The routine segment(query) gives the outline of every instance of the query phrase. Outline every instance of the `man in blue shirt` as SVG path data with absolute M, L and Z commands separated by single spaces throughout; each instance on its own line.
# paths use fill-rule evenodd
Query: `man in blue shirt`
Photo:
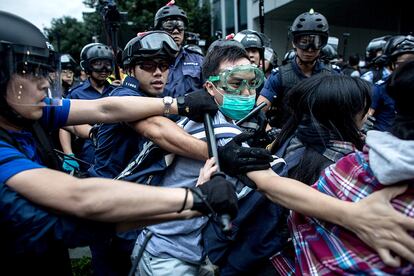
M 85 82 L 70 90 L 67 98 L 74 99 L 81 99 L 90 100 L 108 96 L 110 92 L 114 89 L 114 86 L 110 85 L 107 79 L 114 69 L 114 58 L 112 50 L 106 45 L 99 43 L 92 43 L 83 47 L 80 55 L 81 61 L 81 68 L 88 74 L 88 78 Z M 83 143 L 81 152 L 77 154 L 79 158 L 88 163 L 93 164 L 94 162 L 94 155 L 95 149 L 93 143 L 89 138 L 81 141 L 77 141 L 77 143 Z M 72 141 L 70 133 L 64 130 L 60 130 L 59 136 L 62 148 L 65 153 L 74 156 L 74 153 L 72 149 Z M 73 159 L 66 158 L 62 168 L 66 171 L 71 171 L 80 166 Z M 89 167 L 82 164 L 80 167 L 82 171 L 86 171 Z
M 159 30 L 167 31 L 173 38 L 180 50 L 173 63 L 171 64 L 165 91 L 164 92 L 164 96 L 168 96 L 177 97 L 198 89 L 202 88 L 201 67 L 203 61 L 203 57 L 199 52 L 183 47 L 185 30 L 188 25 L 188 19 L 186 13 L 178 6 L 172 3 L 172 1 L 165 6 L 159 9 L 156 14 L 154 20 L 154 29 Z
M 163 31 L 153 31 L 140 34 L 128 42 L 123 52 L 123 66 L 127 76 L 124 80 L 122 85 L 111 92 L 109 96 L 160 97 L 164 90 L 168 75 L 168 70 L 179 50 L 173 38 L 167 33 Z M 114 178 L 120 174 L 135 154 L 141 151 L 142 144 L 146 141 L 146 137 L 151 138 L 157 143 L 158 139 L 150 135 L 155 131 L 164 131 L 167 144 L 183 135 L 183 131 L 177 132 L 178 128 L 172 121 L 168 123 L 168 118 L 151 118 L 152 122 L 157 120 L 170 125 L 169 130 L 163 130 L 156 124 L 147 123 L 144 128 L 142 123 L 129 124 L 123 123 L 103 124 L 99 126 L 96 141 L 95 161 L 89 170 L 90 175 L 96 177 Z M 137 231 L 131 231 L 113 238 L 110 242 L 92 247 L 93 265 L 98 275 L 124 275 L 128 273 L 130 265 L 130 257 L 137 235 Z M 163 98 L 166 104 L 172 104 L 172 98 L 167 96 Z M 183 138 L 182 144 L 183 149 L 188 145 Z M 206 160 L 206 156 L 201 160 Z
M 290 62 L 273 70 L 270 76 L 266 82 L 257 100 L 258 105 L 264 101 L 267 105 L 264 109 L 265 111 L 272 107 L 272 113 L 267 114 L 269 118 L 270 125 L 280 129 L 286 121 L 288 117 L 287 111 L 284 106 L 284 97 L 286 92 L 297 83 L 301 80 L 316 74 L 329 74 L 333 73 L 332 68 L 323 64 L 318 59 L 322 47 L 327 44 L 329 27 L 326 18 L 321 14 L 312 10 L 298 16 L 294 21 L 291 28 L 291 33 L 293 37 L 293 46 L 296 52 L 296 57 Z
M 83 219 L 116 223 L 118 227 L 132 227 L 141 220 L 147 223 L 153 220 L 158 221 L 181 218 L 189 218 L 198 214 L 187 210 L 179 214 L 173 212 L 191 209 L 206 212 L 205 200 L 217 210 L 226 213 L 235 212 L 236 201 L 231 184 L 223 180 L 208 182 L 197 190 L 173 189 L 151 187 L 100 178 L 79 179 L 44 166 L 54 163 L 53 151 L 47 143 L 47 137 L 42 128 L 57 129 L 66 125 L 75 125 L 97 122 L 133 121 L 156 115 L 161 115 L 167 108 L 170 113 L 198 118 L 198 114 L 206 111 L 214 115 L 216 109 L 214 101 L 201 95 L 188 95 L 179 105 L 175 100 L 167 106 L 162 100 L 140 97 L 115 97 L 93 100 L 62 100 L 58 98 L 60 79 L 58 73 L 58 57 L 48 46 L 46 39 L 39 29 L 22 18 L 0 10 L 0 56 L 5 65 L 1 69 L 0 92 L 0 222 L 2 231 L 0 257 L 5 271 L 12 271 L 17 275 L 71 275 L 67 248 L 93 243 L 113 233 L 114 226 L 88 222 Z M 124 226 L 119 222 L 132 223 Z

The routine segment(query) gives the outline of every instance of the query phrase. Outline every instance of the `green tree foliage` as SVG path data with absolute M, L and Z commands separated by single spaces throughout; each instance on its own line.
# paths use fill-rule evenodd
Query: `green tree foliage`
M 44 30 L 47 36 L 56 49 L 63 53 L 69 53 L 79 62 L 79 54 L 83 46 L 89 43 L 94 42 L 92 37 L 97 37 L 99 42 L 105 43 L 109 43 L 105 29 L 103 17 L 105 6 L 110 1 L 100 0 L 84 0 L 85 6 L 96 9 L 96 13 L 84 13 L 83 22 L 78 21 L 74 18 L 68 17 L 53 19 L 51 27 Z M 120 0 L 115 2 L 119 11 L 128 13 L 127 22 L 122 22 L 119 31 L 119 45 L 122 49 L 127 42 L 139 32 L 151 30 L 155 14 L 159 8 L 168 3 L 168 0 Z M 209 1 L 201 1 L 205 3 L 200 8 L 198 0 L 176 0 L 176 4 L 183 8 L 186 12 L 189 19 L 189 26 L 187 30 L 191 32 L 199 33 L 202 39 L 210 39 L 210 12 Z

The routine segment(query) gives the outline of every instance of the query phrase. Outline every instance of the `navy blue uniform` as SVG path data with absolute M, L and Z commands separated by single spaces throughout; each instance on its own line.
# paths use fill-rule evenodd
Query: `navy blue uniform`
M 197 52 L 182 48 L 181 49 L 173 65 L 169 69 L 169 74 L 167 83 L 164 92 L 164 96 L 170 96 L 175 98 L 186 94 L 193 91 L 200 89 L 203 85 L 203 81 L 201 75 L 201 66 L 203 62 L 203 56 Z
M 114 89 L 114 86 L 111 86 L 108 82 L 102 93 L 96 90 L 91 84 L 89 79 L 83 83 L 74 88 L 69 91 L 68 98 L 73 99 L 77 99 L 92 100 L 97 99 L 108 96 L 110 92 Z M 84 142 L 81 154 L 80 154 L 79 158 L 89 163 L 94 164 L 94 156 L 95 148 L 91 140 L 88 139 Z M 85 170 L 89 168 L 83 168 Z
M 25 199 L 8 187 L 5 183 L 13 176 L 23 171 L 45 167 L 36 151 L 36 140 L 30 132 L 23 131 L 7 131 L 10 137 L 20 145 L 20 150 L 5 140 L 0 139 L 0 227 L 1 231 L 0 240 L 0 257 L 3 271 L 12 271 L 14 275 L 71 275 L 71 271 L 67 248 L 86 245 L 110 236 L 113 232 L 112 226 L 82 220 L 68 216 L 56 216 L 45 209 Z M 57 129 L 65 125 L 67 120 L 70 106 L 70 100 L 63 100 L 62 106 L 54 107 L 45 107 L 41 121 L 42 125 L 48 130 Z
M 114 178 L 125 169 L 131 159 L 139 150 L 143 137 L 139 135 L 130 127 L 124 123 L 116 123 L 112 124 L 102 124 L 99 128 L 97 136 L 97 145 L 95 151 L 95 163 L 88 170 L 89 175 L 95 177 Z M 130 268 L 130 257 L 136 239 L 138 235 L 138 231 L 130 231 L 125 233 L 119 234 L 108 243 L 101 243 L 91 247 L 93 258 L 93 265 L 96 275 L 127 275 Z M 118 87 L 111 92 L 109 96 L 147 96 L 139 90 L 139 83 L 137 79 L 127 76 L 124 80 L 122 86 Z
M 375 110 L 374 115 L 375 119 L 374 125 L 374 129 L 381 131 L 389 131 L 394 121 L 395 117 L 395 102 L 388 94 L 386 88 L 387 84 L 391 77 L 387 77 L 385 80 L 381 80 L 376 83 L 373 87 L 373 91 L 371 108 Z
M 295 59 L 289 63 L 280 67 L 273 69 L 271 74 L 267 80 L 260 94 L 272 103 L 272 107 L 276 109 L 275 115 L 271 120 L 272 126 L 281 128 L 288 118 L 284 106 L 284 97 L 287 91 L 295 85 L 301 80 L 307 78 L 300 69 Z M 330 67 L 319 61 L 317 61 L 312 71 L 312 75 L 319 74 L 337 74 L 339 73 Z
M 96 177 L 114 178 L 124 169 L 134 155 L 138 152 L 139 148 L 138 142 L 140 141 L 141 137 L 130 127 L 124 123 L 116 123 L 112 124 L 102 124 L 99 128 L 97 136 L 97 145 L 95 151 L 95 163 L 88 171 L 91 176 Z M 147 96 L 139 90 L 139 81 L 132 77 L 127 76 L 123 82 L 122 86 L 115 89 L 110 93 L 110 96 Z

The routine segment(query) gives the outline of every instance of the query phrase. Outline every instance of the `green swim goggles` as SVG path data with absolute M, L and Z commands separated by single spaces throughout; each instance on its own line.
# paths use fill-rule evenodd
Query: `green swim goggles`
M 247 65 L 236 66 L 231 68 L 227 68 L 216 76 L 210 76 L 207 80 L 213 83 L 219 83 L 216 86 L 224 90 L 228 93 L 239 95 L 244 89 L 253 90 L 257 88 L 262 84 L 264 80 L 264 76 L 263 71 L 256 66 L 251 64 Z

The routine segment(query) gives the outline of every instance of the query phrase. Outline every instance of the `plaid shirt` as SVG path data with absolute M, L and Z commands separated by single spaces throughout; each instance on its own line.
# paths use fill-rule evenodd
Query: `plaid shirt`
M 334 274 L 351 275 L 395 275 L 399 274 L 408 275 L 414 275 L 414 265 L 404 261 L 399 269 L 386 266 L 375 251 L 363 243 L 356 235 L 341 227 L 324 221 L 304 216 L 292 211 L 288 221 L 295 249 L 295 263 L 290 259 L 286 250 L 272 257 L 271 261 L 281 275 L 330 275 Z M 346 156 L 326 169 L 319 180 L 312 187 L 324 193 L 343 200 L 355 202 L 384 187 L 374 176 L 368 162 L 368 148 L 366 147 L 363 152 L 356 152 Z M 414 187 L 410 186 L 406 192 L 392 200 L 393 207 L 400 212 L 414 218 Z

